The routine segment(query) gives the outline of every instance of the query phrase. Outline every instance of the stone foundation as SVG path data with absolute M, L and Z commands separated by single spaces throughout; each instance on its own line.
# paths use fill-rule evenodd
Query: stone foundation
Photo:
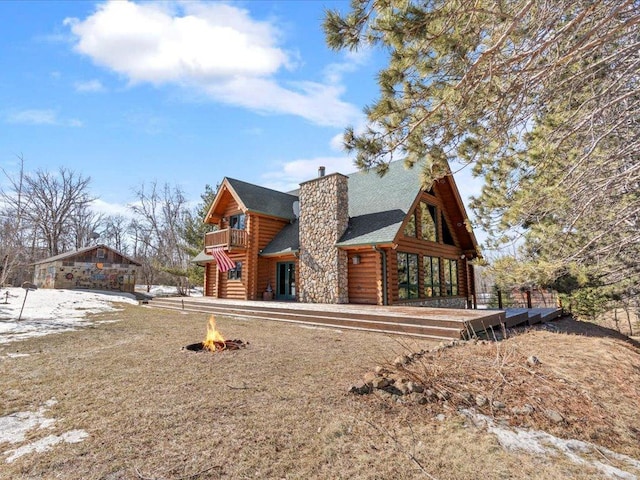
M 394 303 L 394 305 L 403 306 L 408 306 L 440 308 L 444 308 L 467 309 L 467 299 L 460 297 L 434 297 L 432 298 L 427 298 L 418 300 L 406 301 L 399 301 Z

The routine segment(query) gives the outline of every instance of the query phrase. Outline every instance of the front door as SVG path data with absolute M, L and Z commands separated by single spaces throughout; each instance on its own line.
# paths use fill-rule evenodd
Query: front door
M 289 262 L 279 262 L 277 265 L 277 278 L 276 299 L 281 300 L 294 300 L 296 295 L 295 284 L 295 263 Z

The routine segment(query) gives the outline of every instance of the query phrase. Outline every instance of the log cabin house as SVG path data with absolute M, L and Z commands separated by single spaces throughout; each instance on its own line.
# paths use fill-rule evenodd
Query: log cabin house
M 133 293 L 135 288 L 136 276 L 140 263 L 105 245 L 100 244 L 61 254 L 38 261 L 33 264 L 35 268 L 33 282 L 38 288 L 73 289 L 89 289 L 119 291 Z
M 391 163 L 387 174 L 381 177 L 372 172 L 358 172 L 347 176 L 337 173 L 326 175 L 322 166 L 317 178 L 301 183 L 299 190 L 284 193 L 230 178 L 224 179 L 204 221 L 217 226 L 218 230 L 205 234 L 205 249 L 193 261 L 205 267 L 204 293 L 208 297 L 249 300 L 275 299 L 314 303 L 340 303 L 386 305 L 416 305 L 440 307 L 468 308 L 475 304 L 474 273 L 470 261 L 478 256 L 477 244 L 452 174 L 437 181 L 427 190 L 422 189 L 417 171 L 406 169 L 401 161 Z

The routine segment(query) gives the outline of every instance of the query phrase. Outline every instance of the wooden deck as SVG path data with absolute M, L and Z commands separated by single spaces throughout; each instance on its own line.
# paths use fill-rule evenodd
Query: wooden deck
M 382 306 L 343 304 L 310 304 L 272 301 L 268 302 L 214 299 L 210 297 L 157 297 L 148 303 L 152 307 L 195 312 L 210 313 L 227 316 L 268 320 L 304 324 L 332 328 L 361 330 L 438 339 L 457 339 L 466 338 L 491 328 L 500 329 L 502 325 L 509 326 L 525 323 L 532 323 L 528 312 L 510 312 L 499 310 L 474 310 L 397 306 Z M 543 315 L 538 312 L 537 321 L 542 321 Z

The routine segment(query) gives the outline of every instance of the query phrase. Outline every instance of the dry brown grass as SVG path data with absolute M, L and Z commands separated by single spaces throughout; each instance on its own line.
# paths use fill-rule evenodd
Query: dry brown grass
M 436 400 L 426 405 L 426 410 L 436 414 L 447 410 L 473 407 L 478 411 L 513 426 L 543 430 L 565 439 L 571 438 L 590 442 L 640 459 L 640 420 L 636 414 L 637 400 L 640 396 L 640 350 L 637 343 L 610 330 L 591 324 L 565 319 L 553 324 L 553 331 L 546 331 L 545 327 L 522 331 L 505 341 L 498 342 L 464 343 L 456 348 L 436 349 L 405 366 L 397 368 L 386 365 L 391 377 L 415 380 L 434 392 L 443 393 L 449 398 L 446 402 Z M 526 404 L 534 408 L 531 414 L 513 413 L 511 408 L 522 409 Z M 561 422 L 553 421 L 545 412 L 556 411 L 565 419 Z M 477 395 L 488 399 L 486 406 L 478 407 L 475 402 Z M 527 359 L 534 355 L 541 363 L 531 366 Z M 502 403 L 506 408 L 494 408 L 494 401 Z
M 51 430 L 31 430 L 25 442 L 75 429 L 85 429 L 90 435 L 83 443 L 57 445 L 49 452 L 28 454 L 7 465 L 2 454 L 16 445 L 0 444 L 0 479 L 100 479 L 331 478 L 386 479 L 390 478 L 487 479 L 511 478 L 516 479 L 599 478 L 590 467 L 575 465 L 562 458 L 549 458 L 504 452 L 493 436 L 472 426 L 451 407 L 444 422 L 436 421 L 427 405 L 403 404 L 376 395 L 358 396 L 346 393 L 350 385 L 358 383 L 366 371 L 403 353 L 434 347 L 430 343 L 371 333 L 306 328 L 277 322 L 236 320 L 218 316 L 218 328 L 228 337 L 251 342 L 245 350 L 212 354 L 183 351 L 181 347 L 204 339 L 207 317 L 126 305 L 122 312 L 102 315 L 101 319 L 120 319 L 114 323 L 101 323 L 79 331 L 26 340 L 0 347 L 0 417 L 19 411 L 35 411 L 51 398 L 59 400 L 46 414 L 58 421 Z M 630 431 L 622 428 L 623 421 L 634 420 L 638 382 L 637 350 L 607 337 L 581 337 L 538 332 L 513 339 L 522 356 L 531 349 L 541 360 L 547 376 L 566 380 L 575 393 L 580 384 L 603 414 L 615 413 L 618 419 L 613 421 L 618 451 L 639 456 Z M 8 358 L 8 352 L 28 353 L 28 357 Z M 447 349 L 443 357 L 470 348 Z
M 620 308 L 610 311 L 609 311 L 599 316 L 596 321 L 597 324 L 603 327 L 611 329 L 627 335 L 633 334 L 635 336 L 640 335 L 640 311 L 637 311 L 631 308 L 627 310 Z

